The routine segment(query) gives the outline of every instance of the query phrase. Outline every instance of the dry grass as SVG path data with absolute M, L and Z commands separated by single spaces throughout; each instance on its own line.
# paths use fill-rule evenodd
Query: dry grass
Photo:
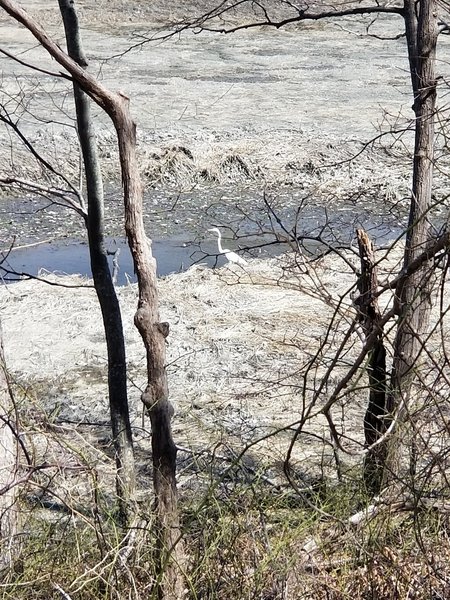
M 269 140 L 263 131 L 244 132 L 237 130 L 231 135 L 210 137 L 202 131 L 196 134 L 171 133 L 169 141 L 162 141 L 147 132 L 140 132 L 138 154 L 143 181 L 151 188 L 163 186 L 187 191 L 195 186 L 238 185 L 294 186 L 302 189 L 305 196 L 312 193 L 318 201 L 328 198 L 351 204 L 364 197 L 366 203 L 375 201 L 374 208 L 380 207 L 381 200 L 391 207 L 407 195 L 409 181 L 404 175 L 404 164 L 410 160 L 409 153 L 403 149 L 400 155 L 387 153 L 382 145 L 367 151 L 353 164 L 344 162 L 359 153 L 362 144 L 342 141 L 333 145 L 319 137 L 312 139 L 297 131 L 273 132 Z M 69 180 L 76 181 L 80 163 L 76 134 L 69 128 L 46 131 L 37 125 L 27 135 L 29 140 L 51 164 Z M 11 150 L 5 143 L 5 173 L 14 172 L 16 177 L 49 185 L 49 176 L 55 186 L 64 186 L 63 182 L 47 174 L 43 177 L 42 168 L 20 144 L 13 144 L 14 159 L 10 162 Z M 117 155 L 115 134 L 110 126 L 104 125 L 98 133 L 103 178 L 110 183 L 119 184 L 120 168 Z M 1 186 L 3 193 L 14 193 L 13 187 Z M 438 184 L 444 193 L 447 188 L 444 180 Z
M 356 313 L 349 295 L 355 284 L 355 275 L 344 261 L 329 257 L 309 266 L 307 271 L 302 265 L 294 272 L 290 257 L 265 261 L 252 260 L 246 269 L 234 266 L 214 271 L 200 266 L 160 280 L 161 319 L 171 324 L 167 359 L 171 398 L 176 408 L 174 431 L 179 444 L 199 450 L 218 441 L 233 441 L 240 445 L 253 442 L 262 436 L 296 422 L 304 412 L 304 403 L 312 398 L 316 384 L 325 376 L 336 350 Z M 105 422 L 106 389 L 106 357 L 100 315 L 94 290 L 86 287 L 64 288 L 26 281 L 0 289 L 0 300 L 8 365 L 21 385 L 34 386 L 43 396 L 41 400 L 46 411 L 69 421 Z M 142 344 L 132 322 L 137 298 L 135 286 L 118 289 L 122 307 L 129 366 L 131 411 L 138 438 L 145 444 L 146 432 L 140 434 L 141 420 L 140 390 L 145 383 L 145 362 Z M 349 390 L 338 406 L 336 418 L 342 430 L 351 433 L 350 449 L 356 450 L 362 439 L 361 423 L 366 401 L 365 391 Z M 355 333 L 350 339 L 325 388 L 314 420 L 314 434 L 327 436 L 326 422 L 318 409 L 362 346 Z M 284 433 L 277 444 L 263 443 L 253 450 L 266 457 L 270 446 L 273 461 L 280 461 L 291 437 Z M 321 453 L 310 439 L 296 449 L 296 459 Z M 302 375 L 322 343 L 321 349 L 305 383 Z M 76 278 L 63 278 L 65 284 L 86 286 L 89 282 Z M 381 268 L 380 279 L 398 263 L 392 256 L 388 265 Z M 332 334 L 325 338 L 332 318 Z M 320 456 L 320 469 L 328 458 Z M 436 333 L 436 351 L 440 341 Z M 357 258 L 349 258 L 357 266 Z
M 293 431 L 287 431 L 259 442 L 265 436 L 296 422 L 322 380 L 355 312 L 349 294 L 355 282 L 354 272 L 344 260 L 328 257 L 308 265 L 290 255 L 267 261 L 252 260 L 246 268 L 230 266 L 214 271 L 199 266 L 160 280 L 161 318 L 172 325 L 168 348 L 168 368 L 171 397 L 176 407 L 174 434 L 180 450 L 179 484 L 187 545 L 194 565 L 189 576 L 191 598 L 287 598 L 428 598 L 446 591 L 446 571 L 441 559 L 448 554 L 447 525 L 445 510 L 410 508 L 394 515 L 387 509 L 355 529 L 345 520 L 366 502 L 358 482 L 363 438 L 362 422 L 366 401 L 365 389 L 348 389 L 333 413 L 349 455 L 341 455 L 345 476 L 338 485 L 321 405 L 359 351 L 361 341 L 353 335 L 329 379 L 302 436 L 295 445 L 292 463 L 297 485 L 307 491 L 300 497 L 286 486 L 281 467 Z M 60 557 L 44 575 L 35 598 L 51 597 L 53 581 L 69 592 L 80 589 L 80 598 L 123 598 L 131 577 L 139 592 L 131 592 L 135 600 L 152 588 L 151 536 L 136 555 L 129 574 L 117 566 L 118 540 L 114 525 L 114 469 L 106 411 L 106 361 L 100 314 L 90 282 L 76 277 L 50 278 L 76 288 L 58 287 L 26 281 L 0 289 L 0 302 L 8 363 L 16 382 L 15 387 L 26 441 L 34 463 L 47 466 L 29 480 L 24 496 L 33 534 L 26 542 L 23 578 L 15 576 L 5 588 L 22 599 L 20 583 L 38 569 L 33 547 Z M 142 419 L 139 395 L 145 379 L 143 348 L 132 322 L 137 298 L 135 286 L 119 288 L 128 348 L 131 411 L 135 434 L 141 507 L 148 505 L 150 483 L 148 426 Z M 446 430 L 442 430 L 442 418 L 430 423 L 422 406 L 416 421 L 422 464 L 430 463 L 425 479 L 418 473 L 422 496 L 436 489 L 446 472 Z M 380 280 L 397 270 L 401 247 L 380 265 Z M 442 386 L 432 406 L 442 416 L 448 408 Z M 302 376 L 312 355 L 317 354 L 305 388 Z M 439 337 L 437 332 L 428 342 L 438 361 Z M 53 512 L 36 508 L 36 503 L 56 503 Z M 99 524 L 96 515 L 102 515 L 101 544 L 96 535 Z M 76 554 L 62 551 L 69 539 Z M 333 314 L 334 319 L 327 344 L 323 344 Z M 58 516 L 49 532 L 49 514 Z M 345 259 L 356 265 L 356 258 L 347 253 Z M 312 537 L 314 550 L 305 552 Z M 64 540 L 61 531 L 71 531 Z
M 386 511 L 356 528 L 342 525 L 331 517 L 326 521 L 316 512 L 285 494 L 269 495 L 262 485 L 230 482 L 226 494 L 210 493 L 183 507 L 185 540 L 191 561 L 187 576 L 188 599 L 226 600 L 231 597 L 241 600 L 253 599 L 294 600 L 331 599 L 423 600 L 448 597 L 448 560 L 450 553 L 448 534 L 448 516 L 432 513 Z M 153 598 L 152 546 L 154 542 L 151 522 L 146 525 L 145 542 L 135 546 L 125 565 L 120 559 L 120 533 L 115 530 L 112 519 L 97 520 L 53 513 L 53 520 L 33 510 L 27 523 L 29 530 L 22 551 L 22 572 L 9 573 L 0 585 L 1 597 L 10 600 L 58 598 L 57 591 L 62 590 L 70 597 L 84 600 Z M 322 495 L 322 506 L 339 514 L 351 508 L 358 497 L 353 490 L 353 498 L 345 498 L 345 489 L 339 495 Z M 307 550 L 308 537 L 313 534 L 318 541 L 315 551 Z
M 171 324 L 168 352 L 168 368 L 171 396 L 176 408 L 174 430 L 180 444 L 195 447 L 201 434 L 201 446 L 224 438 L 250 442 L 262 434 L 295 421 L 301 410 L 296 388 L 301 367 L 325 331 L 333 309 L 311 295 L 317 277 L 313 274 L 296 279 L 286 277 L 283 260 L 252 261 L 245 270 L 226 267 L 217 271 L 199 267 L 161 280 L 161 318 Z M 47 410 L 69 420 L 103 421 L 106 402 L 106 358 L 99 310 L 93 288 L 60 288 L 34 282 L 23 282 L 16 285 L 2 288 L 0 297 L 8 363 L 18 380 L 46 391 L 43 401 Z M 131 385 L 130 391 L 133 420 L 136 426 L 140 425 L 139 391 L 145 378 L 143 348 L 132 319 L 136 303 L 136 289 L 131 286 L 119 289 L 124 319 Z M 327 273 L 324 265 L 319 268 L 330 297 L 337 298 L 354 283 L 353 274 L 341 271 L 338 279 L 333 268 Z M 89 283 L 76 278 L 63 278 L 64 283 L 83 286 Z M 347 299 L 345 304 L 347 316 L 340 325 L 344 328 L 353 311 Z

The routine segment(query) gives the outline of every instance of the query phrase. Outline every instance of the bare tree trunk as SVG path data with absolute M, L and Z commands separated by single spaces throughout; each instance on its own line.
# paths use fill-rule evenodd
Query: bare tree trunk
M 404 0 L 403 13 L 405 28 L 410 75 L 414 100 L 416 97 L 420 88 L 418 69 L 419 69 L 418 60 L 417 33 L 417 15 L 416 11 L 417 7 L 415 0 Z
M 417 65 L 417 77 L 412 73 L 412 81 L 414 89 L 414 110 L 416 119 L 412 193 L 403 267 L 404 272 L 421 253 L 427 250 L 430 243 L 429 213 L 432 205 L 432 194 L 434 151 L 434 126 L 436 95 L 435 61 L 437 34 L 436 0 L 421 0 L 420 4 L 412 0 L 405 0 L 405 15 L 408 49 L 410 57 L 410 65 Z M 385 483 L 391 481 L 398 473 L 400 464 L 401 438 L 402 423 L 409 405 L 411 391 L 422 348 L 422 341 L 429 324 L 432 290 L 430 261 L 424 261 L 421 267 L 405 278 L 397 290 L 396 297 L 397 312 L 399 316 L 398 327 L 394 347 L 394 356 L 388 409 L 391 416 L 397 419 L 395 433 L 388 443 L 388 453 L 385 469 Z M 408 20 L 417 18 L 417 25 Z M 415 12 L 418 8 L 418 18 Z
M 364 463 L 364 479 L 367 489 L 372 495 L 376 495 L 380 490 L 384 466 L 386 458 L 386 445 L 374 445 L 385 431 L 388 408 L 387 403 L 388 398 L 387 389 L 386 352 L 381 324 L 382 318 L 378 303 L 378 283 L 376 261 L 372 242 L 364 230 L 358 228 L 357 232 L 361 269 L 361 274 L 358 281 L 358 287 L 360 294 L 357 303 L 366 340 L 375 333 L 375 340 L 369 354 L 368 364 L 369 390 L 369 399 L 364 421 L 365 442 L 367 447 L 371 448 L 366 456 Z
M 172 439 L 171 424 L 172 409 L 168 397 L 168 388 L 165 367 L 165 340 L 168 334 L 168 325 L 159 321 L 157 288 L 156 283 L 156 262 L 152 255 L 150 242 L 145 233 L 143 222 L 143 193 L 136 154 L 136 126 L 130 114 L 128 98 L 121 94 L 112 93 L 74 61 L 55 44 L 40 25 L 35 21 L 14 0 L 0 0 L 0 6 L 15 19 L 26 27 L 55 60 L 67 70 L 78 84 L 111 117 L 117 133 L 124 194 L 125 216 L 125 226 L 139 287 L 138 309 L 135 315 L 135 323 L 143 339 L 147 355 L 148 383 L 142 399 L 150 415 L 152 426 L 153 472 L 156 501 L 156 507 L 161 575 L 157 581 L 157 594 L 160 599 L 179 600 L 185 595 L 183 569 L 185 561 L 178 514 L 176 486 L 176 447 Z
M 136 127 L 128 109 L 128 99 L 122 96 L 110 115 L 114 122 L 118 136 L 124 190 L 125 212 L 125 226 L 139 287 L 138 307 L 134 320 L 144 342 L 147 358 L 147 386 L 141 398 L 151 419 L 153 472 L 158 534 L 158 571 L 161 576 L 157 583 L 157 597 L 166 600 L 180 600 L 184 597 L 185 591 L 183 571 L 185 561 L 177 503 L 176 474 L 176 462 L 177 450 L 172 436 L 171 425 L 173 409 L 168 396 L 168 386 L 165 365 L 165 345 L 169 330 L 169 323 L 161 323 L 159 319 L 156 265 L 151 249 L 151 242 L 146 235 L 143 222 L 143 194 L 136 155 Z
M 402 436 L 416 370 L 422 349 L 422 341 L 429 324 L 432 288 L 430 260 L 422 260 L 418 269 L 410 269 L 416 259 L 429 249 L 430 243 L 429 213 L 432 205 L 432 195 L 434 148 L 434 121 L 436 98 L 435 59 L 437 39 L 436 0 L 404 0 L 403 12 L 414 101 L 413 109 L 416 117 L 412 191 L 403 265 L 395 300 L 398 323 L 394 347 L 393 367 L 388 392 L 386 382 L 386 355 L 381 331 L 369 356 L 369 382 L 370 390 L 369 403 L 364 422 L 366 445 L 371 446 L 385 434 L 395 418 L 396 420 L 392 435 L 369 452 L 364 464 L 364 477 L 368 488 L 374 495 L 398 476 L 401 464 Z M 362 274 L 358 284 L 361 293 L 359 303 L 363 318 L 366 337 L 370 334 L 380 318 L 376 297 L 377 282 L 371 243 L 364 232 L 358 231 L 358 237 L 362 269 Z
M 17 473 L 18 448 L 16 436 L 14 434 L 16 427 L 15 413 L 11 397 L 4 358 L 1 327 L 0 329 L 0 574 L 5 569 L 10 568 L 14 561 L 17 548 L 17 540 L 19 511 L 17 505 L 18 488 L 15 484 Z
M 88 206 L 87 226 L 91 267 L 95 287 L 102 313 L 108 356 L 108 381 L 110 414 L 117 469 L 116 476 L 116 484 L 119 506 L 119 517 L 121 522 L 125 527 L 130 521 L 135 491 L 135 473 L 132 437 L 127 392 L 127 371 L 125 345 L 120 307 L 109 267 L 104 241 L 104 204 L 102 178 L 98 156 L 94 128 L 90 111 L 90 100 L 75 80 L 73 85 L 77 120 L 77 128 L 84 164 L 86 179 Z M 74 0 L 58 0 L 65 30 L 68 53 L 81 67 L 87 68 L 88 64 L 82 45 Z
M 151 419 L 152 436 L 153 477 L 156 505 L 158 536 L 158 572 L 162 577 L 157 583 L 157 597 L 166 600 L 181 600 L 185 595 L 183 570 L 185 562 L 177 504 L 176 471 L 177 449 L 172 437 L 171 424 L 173 409 L 168 396 L 168 386 L 165 365 L 165 345 L 169 330 L 169 323 L 161 323 L 159 317 L 156 271 L 156 262 L 152 255 L 150 241 L 146 236 L 143 224 L 142 203 L 142 191 L 135 151 L 135 125 L 124 103 L 124 109 L 119 121 L 120 129 L 119 141 L 122 170 L 128 177 L 124 179 L 125 197 L 126 231 L 139 284 L 139 297 L 138 308 L 134 319 L 145 345 L 147 356 L 147 386 L 141 398 Z

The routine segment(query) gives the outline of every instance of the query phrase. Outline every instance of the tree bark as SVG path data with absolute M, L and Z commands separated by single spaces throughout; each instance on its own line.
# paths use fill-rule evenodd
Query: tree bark
M 417 40 L 417 21 L 416 4 L 415 0 L 404 0 L 403 13 L 405 28 L 410 75 L 414 99 L 417 97 L 420 85 L 419 82 L 419 73 Z
M 17 539 L 19 520 L 19 510 L 17 505 L 18 489 L 15 483 L 18 467 L 18 448 L 17 439 L 14 433 L 16 429 L 16 419 L 10 391 L 4 357 L 1 327 L 0 328 L 0 574 L 5 569 L 9 569 L 14 562 L 15 557 L 18 546 Z
M 376 336 L 368 357 L 369 399 L 364 421 L 365 443 L 369 450 L 364 462 L 364 479 L 367 489 L 372 495 L 376 495 L 380 490 L 386 457 L 386 445 L 374 445 L 386 430 L 386 420 L 388 411 L 387 402 L 388 397 L 387 392 L 386 351 L 384 343 L 383 329 L 380 325 L 382 318 L 378 303 L 378 283 L 376 261 L 372 242 L 364 230 L 358 228 L 357 235 L 361 265 L 361 274 L 358 280 L 358 287 L 360 294 L 357 304 L 366 340 L 375 332 Z
M 435 58 L 438 32 L 435 0 L 422 0 L 417 4 L 412 0 L 405 0 L 405 20 L 410 64 L 417 64 L 417 87 L 414 91 L 414 110 L 416 119 L 412 190 L 408 228 L 406 236 L 403 271 L 421 254 L 427 250 L 431 242 L 429 216 L 432 205 L 432 194 L 434 151 L 434 124 L 436 101 Z M 388 409 L 391 417 L 396 419 L 395 433 L 388 441 L 388 450 L 384 476 L 385 485 L 399 475 L 402 427 L 408 407 L 422 348 L 422 341 L 429 325 L 432 288 L 432 269 L 430 261 L 424 261 L 421 267 L 405 278 L 397 289 L 395 299 L 398 317 L 398 325 L 394 346 L 394 355 Z M 412 73 L 413 89 L 415 78 Z M 417 24 L 409 22 L 417 19 Z M 417 6 L 420 12 L 416 17 Z
M 75 80 L 73 84 L 77 123 L 77 129 L 84 165 L 88 204 L 87 226 L 91 268 L 95 287 L 102 313 L 108 356 L 108 382 L 110 414 L 116 462 L 116 485 L 119 507 L 119 520 L 126 527 L 130 522 L 135 492 L 135 470 L 132 438 L 127 391 L 127 371 L 125 345 L 120 307 L 113 283 L 104 242 L 104 204 L 102 179 L 93 124 L 90 109 L 90 99 Z M 87 68 L 88 64 L 83 48 L 74 0 L 58 0 L 65 30 L 68 53 L 81 67 Z
M 143 222 L 143 194 L 136 154 L 136 127 L 128 109 L 128 99 L 121 95 L 121 101 L 114 106 L 114 112 L 110 115 L 114 122 L 118 137 L 124 192 L 126 234 L 132 255 L 139 288 L 138 308 L 134 318 L 135 324 L 141 335 L 146 349 L 147 365 L 147 386 L 141 398 L 151 419 L 153 476 L 158 533 L 158 572 L 162 577 L 156 581 L 156 596 L 162 600 L 181 600 L 185 594 L 184 578 L 183 574 L 185 560 L 177 505 L 176 466 L 177 449 L 172 437 L 171 424 L 173 409 L 168 397 L 168 385 L 165 364 L 165 345 L 169 330 L 168 323 L 160 323 L 156 271 L 156 263 L 151 250 L 151 242 L 146 235 Z

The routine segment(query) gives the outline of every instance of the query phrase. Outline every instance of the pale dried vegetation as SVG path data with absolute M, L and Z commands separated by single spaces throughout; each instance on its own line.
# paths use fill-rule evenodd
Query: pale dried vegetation
M 407 182 L 404 165 L 411 159 L 409 149 L 390 148 L 391 139 L 385 144 L 376 144 L 370 148 L 355 162 L 347 162 L 361 151 L 361 144 L 349 141 L 331 143 L 325 138 L 307 136 L 300 132 L 274 132 L 269 142 L 266 133 L 254 131 L 247 134 L 237 131 L 231 136 L 196 135 L 172 134 L 173 142 L 162 141 L 151 135 L 140 132 L 138 154 L 144 183 L 150 188 L 166 186 L 188 191 L 196 186 L 254 184 L 272 186 L 293 186 L 301 188 L 307 193 L 313 190 L 318 199 L 338 195 L 341 201 L 356 202 L 362 194 L 366 201 L 381 200 L 394 204 L 407 195 Z M 28 136 L 30 143 L 39 148 L 42 156 L 54 166 L 55 170 L 71 181 L 76 180 L 79 174 L 78 146 L 74 130 L 52 131 L 37 126 Z M 40 182 L 44 185 L 64 186 L 64 182 L 43 169 L 39 162 L 31 160 L 27 148 L 18 143 L 14 148 L 14 159 L 9 153 L 3 156 L 4 164 L 10 163 L 8 170 L 24 180 Z M 120 171 L 114 133 L 105 129 L 98 134 L 103 175 L 107 183 L 117 184 Z M 437 174 L 437 189 L 444 194 L 446 190 L 446 178 Z M 11 194 L 11 186 L 0 186 L 2 192 Z
M 168 348 L 168 367 L 172 399 L 177 410 L 174 426 L 181 438 L 179 443 L 191 445 L 209 433 L 217 442 L 227 429 L 239 438 L 238 431 L 249 441 L 263 431 L 294 422 L 300 413 L 296 388 L 300 385 L 302 370 L 309 358 L 317 349 L 326 332 L 335 307 L 341 296 L 346 296 L 341 305 L 333 334 L 334 338 L 316 369 L 316 377 L 320 378 L 355 313 L 348 293 L 357 279 L 344 262 L 328 257 L 307 267 L 301 263 L 296 274 L 294 263 L 287 257 L 265 261 L 253 260 L 244 268 L 233 266 L 213 271 L 200 265 L 161 280 L 161 319 L 169 322 L 171 329 Z M 62 278 L 66 288 L 30 281 L 2 288 L 1 303 L 9 366 L 25 383 L 51 386 L 54 403 L 51 407 L 74 419 L 101 418 L 104 412 L 106 361 L 100 314 L 94 291 L 89 281 L 75 278 Z M 144 357 L 140 339 L 134 328 L 132 316 L 136 307 L 136 288 L 131 285 L 119 289 L 126 333 L 130 374 L 136 389 L 131 388 L 133 412 L 137 423 L 140 415 L 139 389 L 144 379 Z M 68 404 L 57 398 L 69 393 Z M 351 259 L 357 265 L 355 255 Z
M 367 500 L 360 482 L 364 447 L 363 420 L 367 402 L 367 378 L 364 369 L 338 397 L 332 412 L 345 452 L 335 453 L 322 407 L 363 346 L 359 329 L 349 337 L 337 360 L 335 355 L 356 313 L 353 302 L 359 258 L 348 251 L 309 262 L 299 253 L 268 260 L 252 259 L 244 269 L 233 265 L 213 271 L 201 265 L 160 280 L 161 320 L 171 323 L 167 357 L 171 400 L 175 405 L 174 434 L 180 449 L 178 479 L 185 536 L 193 564 L 188 580 L 190 598 L 339 599 L 447 598 L 449 593 L 445 557 L 449 556 L 447 491 L 448 400 L 450 387 L 447 376 L 448 283 L 444 285 L 432 319 L 439 324 L 427 341 L 416 405 L 412 407 L 407 434 L 414 439 L 416 477 L 409 496 L 395 508 L 386 504 L 378 515 L 355 527 L 347 521 Z M 0 590 L 4 598 L 30 598 L 27 582 L 38 577 L 34 598 L 61 597 L 57 585 L 72 598 L 148 598 L 154 579 L 149 498 L 151 491 L 150 428 L 139 399 L 145 380 L 144 349 L 132 322 L 138 293 L 133 285 L 119 288 L 127 344 L 130 402 L 138 475 L 138 500 L 150 542 L 130 545 L 133 558 L 124 565 L 114 519 L 114 463 L 107 409 L 106 357 L 100 314 L 92 282 L 78 277 L 45 277 L 68 288 L 27 281 L 0 288 L 0 304 L 8 365 L 11 371 L 24 442 L 32 468 L 26 475 L 21 502 L 27 532 L 23 553 L 23 573 L 9 573 Z M 269 144 L 252 136 L 232 139 L 181 138 L 171 145 L 159 145 L 148 139 L 140 141 L 141 168 L 148 188 L 188 188 L 229 183 L 300 187 L 307 198 L 343 205 L 363 200 L 376 211 L 389 212 L 388 227 L 408 194 L 401 162 L 410 158 L 407 150 L 377 145 L 353 163 L 341 163 L 361 149 L 358 144 L 325 145 L 323 140 L 302 138 L 293 133 L 275 135 Z M 77 173 L 73 141 L 54 136 L 50 144 L 44 146 L 70 177 Z M 398 273 L 403 251 L 399 244 L 386 255 L 379 251 L 381 283 Z M 99 136 L 106 177 L 115 181 L 114 139 L 105 131 Z M 290 465 L 295 489 L 287 483 L 282 467 L 299 422 L 312 404 L 313 409 L 292 449 Z M 23 176 L 34 178 L 36 166 L 23 159 Z M 445 177 L 437 177 L 439 194 L 445 198 Z M 388 290 L 380 300 L 385 311 L 393 296 Z M 390 344 L 393 337 L 392 325 L 385 331 Z M 67 155 L 55 152 L 58 146 L 67 148 Z M 320 396 L 315 393 L 325 379 Z
M 448 593 L 445 557 L 449 555 L 447 512 L 441 496 L 447 475 L 446 429 L 448 390 L 446 382 L 420 382 L 417 393 L 432 400 L 425 412 L 421 402 L 414 414 L 420 493 L 388 507 L 354 526 L 346 520 L 366 502 L 359 482 L 363 443 L 362 422 L 367 400 L 364 374 L 347 390 L 332 411 L 347 454 L 340 453 L 341 482 L 336 479 L 337 470 L 325 419 L 319 410 L 361 348 L 361 339 L 354 333 L 333 369 L 326 387 L 294 448 L 292 466 L 298 493 L 287 484 L 281 469 L 295 426 L 327 371 L 356 311 L 350 298 L 356 279 L 351 266 L 358 267 L 358 256 L 349 252 L 307 263 L 301 255 L 288 255 L 272 260 L 252 260 L 244 269 L 233 265 L 215 271 L 199 266 L 160 280 L 161 319 L 170 322 L 168 364 L 171 398 L 175 405 L 174 432 L 179 447 L 179 486 L 186 538 L 193 565 L 188 578 L 191 598 L 299 598 L 446 598 Z M 57 287 L 31 281 L 1 287 L 0 300 L 8 363 L 12 371 L 25 442 L 32 463 L 40 467 L 30 475 L 21 500 L 30 532 L 24 548 L 24 573 L 5 582 L 3 598 L 24 598 L 21 583 L 41 572 L 33 598 L 57 597 L 58 586 L 72 598 L 148 598 L 153 580 L 151 543 L 134 547 L 130 563 L 122 563 L 113 518 L 114 468 L 106 407 L 106 360 L 99 308 L 88 279 L 49 276 L 51 281 L 79 287 Z M 136 304 L 136 288 L 131 285 L 119 289 L 128 348 L 131 406 L 138 471 L 140 507 L 145 517 L 151 484 L 149 426 L 142 416 L 139 396 L 144 380 L 144 356 L 132 319 Z M 430 380 L 443 362 L 442 331 L 437 330 L 427 342 Z M 379 264 L 382 282 L 398 271 L 402 248 L 395 249 Z M 388 291 L 382 305 L 386 309 L 392 298 Z M 441 300 L 448 306 L 448 283 Z M 445 313 L 443 331 L 449 325 Z

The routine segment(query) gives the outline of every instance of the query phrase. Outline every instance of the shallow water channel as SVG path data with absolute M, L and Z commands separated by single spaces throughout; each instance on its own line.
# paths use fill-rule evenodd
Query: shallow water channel
M 36 243 L 26 247 L 14 249 L 9 253 L 3 265 L 10 273 L 3 274 L 3 281 L 14 282 L 24 276 L 44 276 L 48 273 L 65 275 L 78 274 L 88 277 L 92 276 L 90 267 L 89 252 L 87 244 L 78 240 Z M 170 239 L 152 241 L 152 250 L 157 262 L 157 275 L 161 276 L 184 271 L 196 264 L 206 265 L 212 268 L 223 266 L 227 262 L 224 256 L 217 254 L 216 242 L 210 242 L 199 244 L 188 244 L 181 238 L 168 238 Z M 126 241 L 122 238 L 108 238 L 106 245 L 111 272 L 117 272 L 116 283 L 120 286 L 136 281 L 131 254 Z M 267 257 L 279 254 L 289 249 L 289 245 L 280 243 L 266 247 L 261 251 L 249 251 L 240 255 Z M 248 247 L 263 245 L 268 241 L 262 237 L 252 237 Z M 320 249 L 320 245 L 312 242 L 304 244 L 311 252 Z
M 11 252 L 7 259 L 9 270 L 34 275 L 42 275 L 48 272 L 59 274 L 79 274 L 83 276 L 91 277 L 88 245 L 79 241 L 51 242 L 43 243 L 24 248 L 20 248 Z M 162 241 L 155 241 L 152 246 L 157 262 L 159 276 L 184 270 L 193 264 L 198 258 L 194 249 L 185 245 L 181 240 L 171 239 Z M 122 285 L 136 281 L 131 255 L 125 240 L 120 238 L 110 238 L 106 241 L 111 271 L 114 271 L 114 258 L 117 262 L 117 284 Z M 9 275 L 7 279 L 15 279 L 14 275 Z M 209 262 L 214 261 L 213 257 L 208 257 Z
M 317 200 L 303 208 L 300 216 L 298 210 L 302 195 L 301 191 L 291 188 L 278 193 L 277 199 L 277 216 L 280 222 L 269 216 L 259 200 L 257 191 L 249 189 L 226 195 L 220 190 L 196 191 L 181 195 L 174 210 L 173 193 L 159 191 L 145 198 L 145 227 L 153 236 L 152 250 L 157 262 L 159 276 L 184 271 L 192 265 L 200 263 L 213 267 L 225 265 L 226 259 L 218 254 L 216 235 L 207 229 L 219 226 L 224 237 L 223 247 L 239 252 L 246 258 L 254 257 L 261 258 L 283 253 L 289 246 L 274 242 L 277 234 L 284 238 L 295 226 L 297 234 L 310 237 L 305 243 L 308 250 L 314 251 L 321 246 L 312 237 L 320 235 L 332 245 L 348 245 L 354 240 L 356 227 L 363 226 L 379 244 L 397 236 L 400 231 L 399 223 L 391 214 L 387 217 L 371 203 L 355 205 L 344 202 L 330 205 Z M 66 209 L 49 205 L 41 199 L 16 199 L 3 200 L 0 223 L 1 252 L 5 258 L 2 266 L 10 271 L 34 276 L 48 272 L 64 274 L 79 274 L 90 277 L 89 253 L 82 218 Z M 112 269 L 114 252 L 118 262 L 117 285 L 135 281 L 134 270 L 130 253 L 123 234 L 123 217 L 117 195 L 113 193 L 106 200 L 106 226 L 110 233 L 106 245 Z M 18 276 L 0 272 L 5 281 L 16 281 Z

